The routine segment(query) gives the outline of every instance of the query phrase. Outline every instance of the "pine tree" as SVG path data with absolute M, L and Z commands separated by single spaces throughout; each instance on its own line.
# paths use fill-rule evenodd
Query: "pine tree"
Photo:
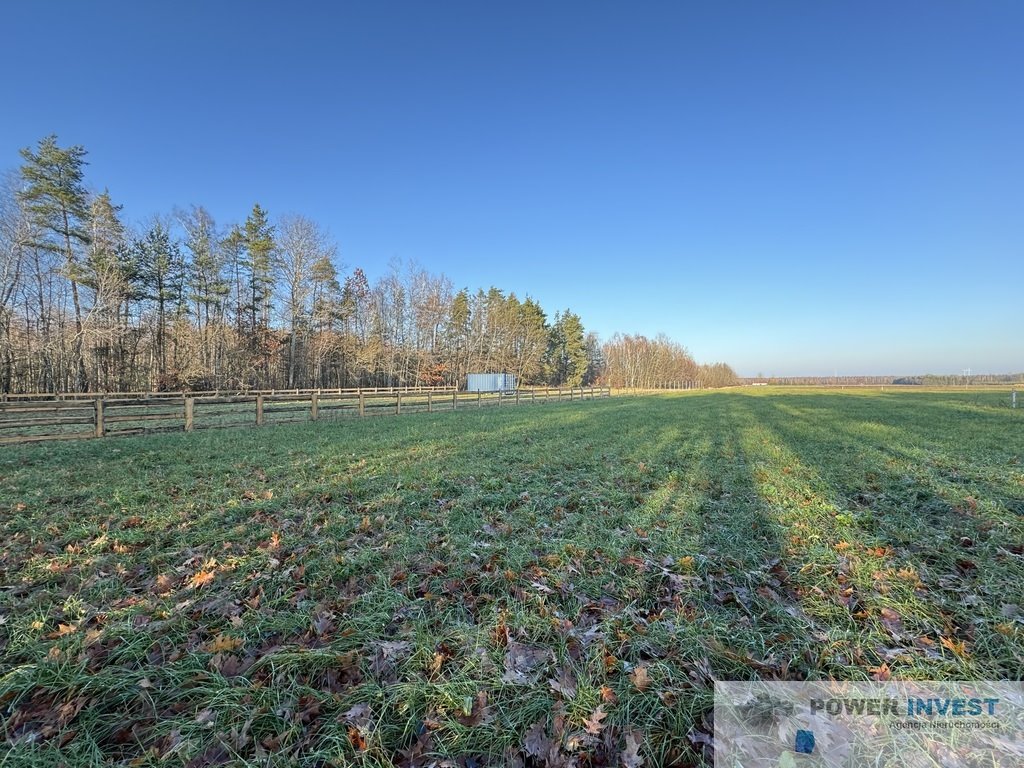
M 117 389 L 128 385 L 128 377 L 125 340 L 129 333 L 128 324 L 129 303 L 135 293 L 134 282 L 137 278 L 134 261 L 131 255 L 124 226 L 119 217 L 121 206 L 113 204 L 109 191 L 105 190 L 91 200 L 89 211 L 89 244 L 80 273 L 82 284 L 92 290 L 94 297 L 90 314 L 91 335 L 95 337 L 91 345 L 90 356 L 95 359 L 95 382 L 105 388 Z
M 270 316 L 274 281 L 273 277 L 276 246 L 274 236 L 274 227 L 270 224 L 268 214 L 257 202 L 242 228 L 249 272 L 251 326 L 256 354 L 262 358 L 263 373 L 268 381 L 270 376 Z
M 78 286 L 82 275 L 77 251 L 89 243 L 88 224 L 88 196 L 83 183 L 86 150 L 80 145 L 64 148 L 58 147 L 56 135 L 50 135 L 39 142 L 38 151 L 34 152 L 28 147 L 19 152 L 25 161 L 20 170 L 26 185 L 20 196 L 31 219 L 43 236 L 33 246 L 58 254 L 63 258 L 65 274 L 70 282 L 75 318 L 75 337 L 73 343 L 76 370 L 76 387 L 82 391 L 90 388 L 82 348 L 82 311 Z
M 141 240 L 136 241 L 134 249 L 139 271 L 139 280 L 146 299 L 154 302 L 156 310 L 156 355 L 158 386 L 164 386 L 167 370 L 167 319 L 171 309 L 181 309 L 184 301 L 184 287 L 185 275 L 184 264 L 179 244 L 172 238 L 168 229 L 162 222 L 156 221 Z
M 580 387 L 587 372 L 588 354 L 584 328 L 578 315 L 567 310 L 563 313 L 556 314 L 555 321 L 551 328 L 549 339 L 548 355 L 552 384 Z

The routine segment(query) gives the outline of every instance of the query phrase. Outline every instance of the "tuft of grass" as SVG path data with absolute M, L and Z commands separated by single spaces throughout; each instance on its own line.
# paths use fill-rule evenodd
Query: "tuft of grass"
M 715 679 L 1015 679 L 1024 665 L 1024 450 L 1023 413 L 1003 407 L 1001 393 L 764 390 L 705 392 L 541 406 L 154 436 L 122 441 L 5 448 L 0 457 L 0 718 L 6 765 L 98 764 L 415 765 L 444 758 L 481 766 L 529 760 L 530 730 L 592 765 L 617 764 L 628 734 L 639 732 L 649 765 L 698 765 Z M 600 706 L 598 734 L 587 737 L 585 727 Z

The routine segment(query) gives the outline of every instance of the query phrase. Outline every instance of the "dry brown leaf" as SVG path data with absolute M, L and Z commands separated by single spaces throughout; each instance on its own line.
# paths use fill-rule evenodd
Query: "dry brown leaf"
M 584 721 L 584 728 L 590 735 L 599 735 L 605 726 L 602 722 L 608 715 L 604 710 L 603 705 L 599 705 L 588 719 Z
M 341 716 L 343 720 L 358 729 L 365 730 L 370 724 L 372 717 L 372 712 L 370 706 L 366 703 L 360 703 L 355 705 Z
M 618 697 L 614 690 L 607 685 L 603 685 L 600 690 L 603 703 L 614 704 L 618 702 Z
M 552 749 L 557 747 L 547 735 L 543 720 L 534 724 L 528 731 L 524 740 L 524 749 L 529 756 L 545 761 Z
M 353 747 L 358 751 L 363 751 L 366 749 L 367 745 L 366 741 L 359 729 L 353 726 L 349 726 L 348 731 L 348 738 Z
M 549 684 L 552 690 L 560 694 L 564 699 L 571 700 L 576 696 L 577 690 L 577 682 L 571 668 L 565 666 L 559 669 L 557 677 L 549 679 Z
M 651 682 L 648 672 L 648 668 L 642 665 L 635 668 L 630 678 L 634 686 L 640 691 L 644 691 L 650 686 Z
M 209 643 L 204 648 L 205 651 L 215 653 L 234 650 L 242 646 L 243 642 L 241 638 L 224 633 L 220 633 Z
M 221 674 L 226 677 L 233 677 L 238 675 L 242 672 L 243 666 L 242 660 L 236 655 L 224 653 L 217 653 L 212 656 L 210 662 L 210 667 Z
M 884 607 L 880 610 L 881 618 L 881 623 L 893 636 L 898 637 L 902 634 L 903 630 L 902 620 L 900 614 L 890 608 Z
M 78 625 L 74 624 L 60 623 L 57 630 L 47 635 L 47 639 L 55 639 L 74 633 L 77 629 Z
M 958 656 L 965 659 L 967 655 L 966 642 L 961 640 L 957 641 L 947 637 L 941 637 L 940 640 L 941 645 L 951 651 Z
M 437 677 L 440 673 L 445 661 L 448 657 L 446 654 L 440 651 L 436 651 L 433 655 L 428 668 L 432 677 Z
M 192 589 L 197 589 L 207 585 L 215 579 L 215 572 L 212 570 L 201 570 L 192 576 L 188 583 L 188 587 Z
M 509 641 L 506 648 L 505 665 L 505 672 L 502 678 L 503 682 L 519 685 L 531 685 L 536 682 L 540 674 L 540 668 L 548 663 L 552 657 L 551 650 L 531 647 L 514 641 Z
M 467 701 L 468 706 L 463 708 L 463 714 L 457 716 L 457 719 L 464 725 L 468 727 L 475 727 L 491 718 L 491 712 L 488 706 L 488 696 L 486 691 L 479 691 L 471 703 Z
M 638 730 L 634 729 L 626 732 L 625 737 L 625 747 L 620 756 L 624 768 L 640 768 L 643 764 L 643 758 L 639 755 L 639 750 L 643 740 L 642 733 Z

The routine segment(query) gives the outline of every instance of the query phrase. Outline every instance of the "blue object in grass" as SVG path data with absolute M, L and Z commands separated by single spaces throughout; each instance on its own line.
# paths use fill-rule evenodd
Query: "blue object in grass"
M 815 738 L 813 732 L 808 730 L 799 729 L 796 733 L 795 742 L 795 750 L 797 753 L 808 754 L 812 754 L 815 746 Z

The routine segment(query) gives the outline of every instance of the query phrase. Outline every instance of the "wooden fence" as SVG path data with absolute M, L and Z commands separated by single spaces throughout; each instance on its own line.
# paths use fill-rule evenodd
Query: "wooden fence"
M 0 403 L 28 401 L 77 400 L 93 400 L 98 397 L 114 398 L 163 399 L 181 399 L 185 397 L 230 397 L 248 395 L 291 395 L 316 393 L 327 394 L 340 394 L 414 392 L 453 392 L 456 388 L 448 386 L 411 386 L 407 387 L 371 387 L 331 389 L 324 388 L 290 389 L 230 389 L 163 392 L 159 391 L 83 392 L 51 393 L 0 393 Z
M 509 392 L 461 392 L 446 388 L 278 391 L 237 394 L 177 393 L 124 393 L 28 400 L 19 398 L 0 403 L 0 445 L 40 441 L 100 438 L 110 436 L 237 426 L 253 426 L 334 418 L 440 411 L 603 398 L 611 395 L 610 388 L 525 388 Z

